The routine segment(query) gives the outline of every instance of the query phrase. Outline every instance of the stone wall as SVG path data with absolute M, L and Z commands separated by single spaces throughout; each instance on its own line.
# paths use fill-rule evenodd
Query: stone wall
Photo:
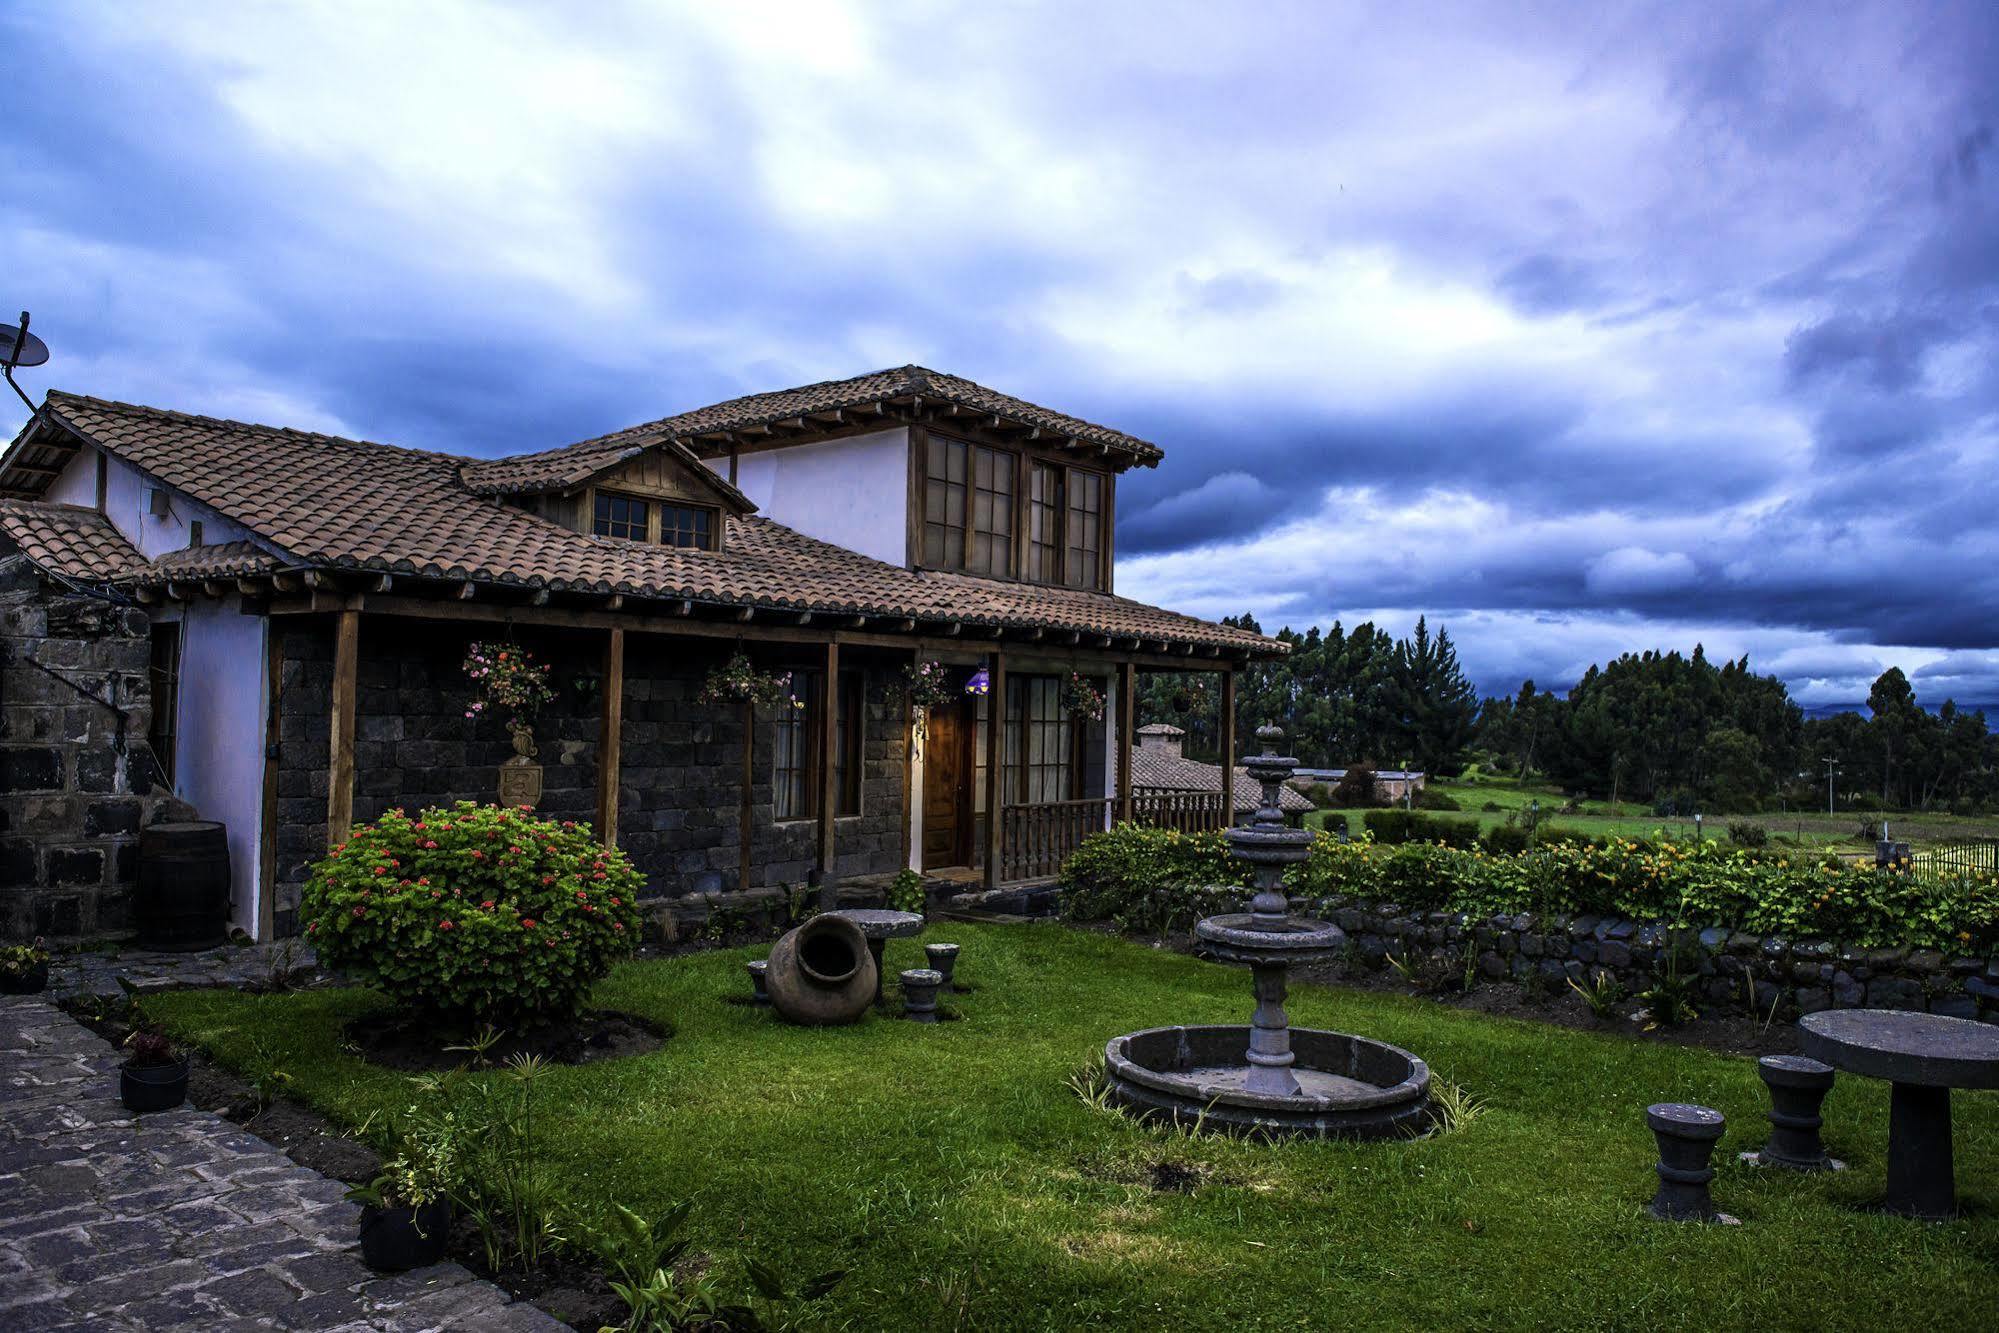
M 142 610 L 80 595 L 46 580 L 31 562 L 10 547 L 0 553 L 0 938 L 91 937 L 123 931 L 129 924 L 140 828 L 170 802 L 146 738 L 151 719 L 148 618 Z
M 760 717 L 753 740 L 751 883 L 740 884 L 741 712 L 701 703 L 696 696 L 709 670 L 733 650 L 723 642 L 627 636 L 618 841 L 647 880 L 651 898 L 802 884 L 815 862 L 817 821 L 772 822 L 774 723 Z M 391 808 L 494 800 L 498 766 L 513 751 L 500 718 L 464 718 L 469 692 L 460 667 L 473 638 L 501 639 L 505 633 L 468 626 L 363 617 L 359 652 L 355 817 L 361 823 Z M 332 661 L 332 624 L 320 618 L 285 627 L 278 817 L 279 930 L 289 931 L 307 868 L 324 852 Z M 594 820 L 603 640 L 598 632 L 520 632 L 518 642 L 553 668 L 557 697 L 535 727 L 545 779 L 540 812 L 558 818 Z M 902 658 L 875 660 L 849 654 L 842 661 L 862 671 L 866 721 L 863 737 L 862 814 L 837 821 L 837 872 L 845 876 L 893 871 L 901 865 L 903 738 L 895 671 Z M 785 657 L 771 654 L 763 665 L 801 667 L 813 649 Z
M 1864 1007 L 1924 1010 L 1954 1016 L 1999 1019 L 1999 1000 L 1975 995 L 1964 983 L 1973 978 L 1999 985 L 1999 957 L 1953 956 L 1925 949 L 1845 949 L 1822 941 L 1783 939 L 1717 929 L 1671 931 L 1665 925 L 1594 916 L 1518 915 L 1475 919 L 1449 912 L 1408 913 L 1393 904 L 1331 903 L 1324 914 L 1341 926 L 1366 962 L 1381 967 L 1390 953 L 1404 961 L 1426 960 L 1430 968 L 1462 968 L 1468 955 L 1483 979 L 1526 981 L 1536 974 L 1556 988 L 1572 978 L 1586 984 L 1607 972 L 1634 996 L 1667 966 L 1669 947 L 1677 949 L 1680 969 L 1699 973 L 1702 1012 L 1741 1012 L 1784 1017 L 1831 1008 Z

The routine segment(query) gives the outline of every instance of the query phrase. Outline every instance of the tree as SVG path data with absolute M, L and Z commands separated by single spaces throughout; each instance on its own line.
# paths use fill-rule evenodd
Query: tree
M 1462 769 L 1464 755 L 1470 743 L 1478 713 L 1477 693 L 1462 671 L 1448 632 L 1442 629 L 1432 638 L 1425 618 L 1420 616 L 1413 637 L 1397 644 L 1394 657 L 1393 687 L 1401 738 L 1423 771 L 1441 776 L 1453 776 Z

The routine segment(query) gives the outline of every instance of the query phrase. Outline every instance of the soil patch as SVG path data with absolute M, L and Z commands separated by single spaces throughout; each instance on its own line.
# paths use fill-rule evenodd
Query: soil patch
M 553 1063 L 574 1065 L 643 1054 L 658 1049 L 671 1034 L 670 1030 L 634 1015 L 612 1011 L 590 1011 L 568 1020 L 502 1034 L 483 1056 L 486 1063 L 501 1064 L 517 1055 L 532 1055 Z M 363 1059 L 380 1066 L 408 1072 L 435 1072 L 453 1069 L 474 1059 L 466 1035 L 442 1030 L 422 1018 L 391 1011 L 367 1015 L 348 1024 L 344 1033 Z

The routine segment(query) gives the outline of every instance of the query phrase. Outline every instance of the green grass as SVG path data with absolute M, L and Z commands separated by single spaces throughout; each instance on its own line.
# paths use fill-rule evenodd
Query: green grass
M 1673 840 L 1694 841 L 1697 830 L 1692 817 L 1660 817 L 1647 806 L 1632 802 L 1583 801 L 1584 815 L 1554 814 L 1568 799 L 1556 785 L 1539 781 L 1522 782 L 1506 775 L 1482 775 L 1474 768 L 1458 781 L 1429 783 L 1429 789 L 1453 797 L 1463 808 L 1459 811 L 1434 812 L 1452 818 L 1476 820 L 1482 831 L 1515 819 L 1538 799 L 1544 816 L 1544 827 L 1578 830 L 1596 836 L 1648 837 L 1659 831 Z M 1773 838 L 1794 840 L 1797 844 L 1872 856 L 1873 844 L 1857 837 L 1862 823 L 1886 821 L 1895 839 L 1919 845 L 1947 839 L 1999 837 L 1999 816 L 1887 813 L 1843 810 L 1831 815 L 1822 810 L 1707 816 L 1701 837 L 1726 839 L 1728 823 L 1739 820 L 1763 826 Z M 1363 826 L 1364 810 L 1347 810 L 1350 831 L 1357 836 Z M 1323 827 L 1327 811 L 1306 815 L 1308 827 Z M 1487 803 L 1501 807 L 1494 812 L 1483 809 Z
M 1654 1327 L 1811 1328 L 1900 1314 L 1935 1327 L 1979 1327 L 1999 1296 L 1999 1097 L 1958 1094 L 1956 1159 L 1969 1219 L 1928 1227 L 1859 1210 L 1883 1186 L 1886 1088 L 1844 1076 L 1827 1104 L 1828 1141 L 1854 1168 L 1834 1178 L 1754 1173 L 1733 1158 L 1762 1139 L 1765 1099 L 1752 1060 L 1463 1013 L 1415 999 L 1302 985 L 1293 992 L 1293 1021 L 1360 1031 L 1410 1048 L 1489 1105 L 1461 1132 L 1414 1143 L 1259 1145 L 1173 1136 L 1087 1109 L 1064 1083 L 1116 1033 L 1171 1022 L 1244 1021 L 1249 1007 L 1246 973 L 1109 937 L 1060 928 L 950 925 L 928 933 L 963 944 L 961 1021 L 928 1027 L 877 1018 L 853 1029 L 799 1030 L 721 998 L 744 990 L 743 950 L 622 965 L 596 1000 L 675 1025 L 678 1034 L 650 1055 L 551 1072 L 543 1150 L 567 1177 L 572 1204 L 596 1212 L 617 1201 L 650 1213 L 690 1197 L 696 1243 L 720 1257 L 724 1279 L 742 1295 L 741 1256 L 754 1255 L 800 1274 L 850 1267 L 820 1328 L 1180 1328 L 1198 1329 Z M 308 1101 L 346 1123 L 409 1101 L 407 1081 L 342 1052 L 341 1025 L 381 1001 L 349 989 L 264 997 L 215 990 L 147 997 L 147 1010 L 233 1064 L 262 1041 Z M 1642 1108 L 1666 1099 L 1702 1102 L 1728 1115 L 1715 1193 L 1742 1228 L 1662 1225 L 1644 1217 L 1654 1155 Z M 1154 1192 L 1150 1171 L 1166 1161 L 1203 1178 L 1191 1194 Z M 917 944 L 895 941 L 889 965 L 911 966 Z

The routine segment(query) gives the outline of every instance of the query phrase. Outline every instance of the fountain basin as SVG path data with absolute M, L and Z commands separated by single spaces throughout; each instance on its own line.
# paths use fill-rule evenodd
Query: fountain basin
M 1241 964 L 1300 965 L 1337 958 L 1345 943 L 1345 933 L 1331 922 L 1288 916 L 1268 924 L 1251 912 L 1206 917 L 1195 924 L 1194 933 L 1204 946 L 1203 952 L 1216 960 Z
M 1131 1033 L 1111 1040 L 1105 1050 L 1106 1070 L 1116 1099 L 1139 1115 L 1224 1131 L 1357 1139 L 1374 1139 L 1419 1134 L 1429 1127 L 1429 1069 L 1421 1059 L 1390 1045 L 1359 1036 L 1316 1029 L 1292 1028 L 1289 1035 L 1299 1093 L 1287 1095 L 1252 1092 L 1244 1085 L 1252 1067 L 1245 1060 L 1252 1030 L 1246 1025 L 1164 1027 Z

